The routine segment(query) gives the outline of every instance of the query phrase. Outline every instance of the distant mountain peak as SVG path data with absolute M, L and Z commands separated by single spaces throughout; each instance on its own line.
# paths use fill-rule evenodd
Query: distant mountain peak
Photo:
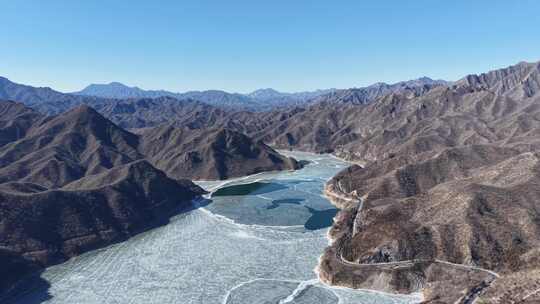
M 270 98 L 280 97 L 288 94 L 280 92 L 272 88 L 261 88 L 263 89 L 258 89 L 248 94 L 247 95 L 253 98 L 257 98 L 261 99 Z
M 161 95 L 156 94 L 152 91 L 146 91 L 139 88 L 135 86 L 131 87 L 122 83 L 118 82 L 112 82 L 105 84 L 91 84 L 86 87 L 82 90 L 71 94 L 86 96 L 93 96 L 103 98 L 119 98 L 117 99 L 132 98 L 156 97 L 163 96 L 169 96 L 173 93 L 163 91 Z
M 423 77 L 420 77 L 416 80 L 425 81 L 435 81 L 431 78 L 426 76 L 421 76 Z
M 256 90 L 251 93 L 249 93 L 249 95 L 261 93 L 282 93 L 272 88 L 261 88 Z
M 130 87 L 122 83 L 118 82 L 111 82 L 107 85 L 113 86 L 124 87 L 128 87 L 128 88 Z M 95 85 L 101 85 L 99 84 L 92 84 Z

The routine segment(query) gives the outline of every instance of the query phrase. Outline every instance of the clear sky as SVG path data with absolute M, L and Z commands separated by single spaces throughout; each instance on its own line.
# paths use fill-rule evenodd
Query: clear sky
M 147 89 L 165 89 L 175 91 L 214 89 L 243 92 L 269 87 L 284 91 L 358 87 L 380 81 L 393 82 L 426 76 L 454 81 L 464 75 L 506 66 L 522 61 L 540 61 L 540 0 L 479 0 L 371 1 L 235 0 L 120 1 L 44 0 L 0 0 L 0 75 L 17 82 L 38 86 L 49 86 L 62 91 L 76 91 L 89 84 L 117 81 Z

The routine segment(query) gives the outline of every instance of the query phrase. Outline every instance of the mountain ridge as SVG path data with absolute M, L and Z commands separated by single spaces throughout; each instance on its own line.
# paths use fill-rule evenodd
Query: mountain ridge
M 373 103 L 355 108 L 354 115 L 363 119 L 363 124 L 348 125 L 357 136 L 336 149 L 335 153 L 363 164 L 351 166 L 331 179 L 326 186 L 329 197 L 343 209 L 332 229 L 333 242 L 324 255 L 319 266 L 321 277 L 329 283 L 356 288 L 375 288 L 406 293 L 423 291 L 427 303 L 447 303 L 464 302 L 469 297 L 484 303 L 535 303 L 538 297 L 526 298 L 527 294 L 537 289 L 539 263 L 535 258 L 540 228 L 535 220 L 537 216 L 540 175 L 539 169 L 540 93 L 536 89 L 539 72 L 537 63 L 514 65 L 503 69 L 466 77 L 450 86 L 436 88 L 418 97 L 389 94 Z M 484 273 L 456 271 L 454 264 L 463 265 L 462 269 L 485 269 Z M 405 267 L 392 269 L 385 268 L 384 263 L 394 263 Z M 383 275 L 387 283 L 381 286 L 373 285 Z M 348 202 L 333 197 L 348 197 Z M 412 261 L 406 268 L 405 261 Z
M 284 158 L 277 162 L 269 145 L 277 148 L 325 152 L 362 164 L 350 166 L 328 181 L 325 193 L 341 209 L 329 233 L 332 241 L 320 260 L 318 270 L 321 280 L 335 285 L 405 293 L 422 292 L 427 303 L 469 303 L 476 300 L 486 303 L 533 303 L 539 299 L 534 293 L 540 281 L 539 239 L 540 165 L 540 63 L 520 63 L 505 68 L 467 76 L 451 84 L 424 79 L 390 85 L 379 83 L 367 89 L 351 89 L 332 92 L 307 105 L 290 107 L 265 112 L 227 111 L 199 102 L 166 97 L 125 100 L 98 100 L 93 103 L 75 96 L 75 101 L 96 106 L 97 112 L 82 106 L 63 116 L 47 117 L 13 103 L 0 104 L 0 111 L 7 117 L 0 121 L 0 131 L 11 134 L 0 148 L 0 197 L 0 213 L 23 212 L 10 202 L 19 201 L 30 210 L 42 210 L 32 205 L 47 206 L 42 200 L 92 202 L 100 199 L 113 202 L 116 197 L 145 199 L 161 184 L 173 183 L 187 171 L 198 177 L 211 176 L 224 179 L 247 163 L 256 172 L 269 164 L 280 170 L 294 167 L 294 162 Z M 119 124 L 101 129 L 90 128 L 100 112 Z M 94 150 L 106 166 L 93 166 L 83 155 L 95 155 Z M 76 243 L 54 253 L 77 252 L 80 244 Z M 124 133 L 116 130 L 119 126 L 146 127 Z M 16 253 L 7 252 L 7 259 L 22 263 Z M 267 97 L 280 93 L 274 90 L 263 90 L 260 94 Z M 33 259 L 40 261 L 58 256 L 46 254 Z M 40 174 L 29 174 L 24 168 L 38 168 Z M 88 140 L 99 143 L 96 149 L 89 149 Z M 250 157 L 263 155 L 261 162 L 251 162 Z M 44 159 L 53 166 L 39 167 Z M 16 178 L 9 178 L 13 172 L 23 172 Z M 188 182 L 189 193 L 198 193 Z M 75 135 L 84 132 L 84 141 Z M 153 173 L 145 179 L 144 170 Z M 217 162 L 229 167 L 224 171 Z M 69 174 L 71 164 L 76 174 Z M 19 222 L 11 217 L 10 224 Z M 62 177 L 51 181 L 50 176 Z
M 253 109 L 257 110 L 257 106 L 265 109 L 269 109 L 273 107 L 299 105 L 310 102 L 310 100 L 339 91 L 351 90 L 358 91 L 365 91 L 366 96 L 363 101 L 366 102 L 373 99 L 381 94 L 386 93 L 407 87 L 411 88 L 425 86 L 448 85 L 449 82 L 441 80 L 434 80 L 428 77 L 424 76 L 419 78 L 390 84 L 384 83 L 376 83 L 365 87 L 346 89 L 321 89 L 313 91 L 293 92 L 281 92 L 271 88 L 259 89 L 247 94 L 234 93 L 218 90 L 190 91 L 183 93 L 179 93 L 163 90 L 144 90 L 135 86 L 131 87 L 119 82 L 112 82 L 108 84 L 90 84 L 81 91 L 70 93 L 75 95 L 92 96 L 104 98 L 124 99 L 135 98 L 144 98 L 173 97 L 179 99 L 183 99 L 188 98 L 198 100 L 213 105 L 217 105 L 221 102 L 226 104 L 243 105 L 248 109 Z M 375 91 L 380 92 L 374 97 Z

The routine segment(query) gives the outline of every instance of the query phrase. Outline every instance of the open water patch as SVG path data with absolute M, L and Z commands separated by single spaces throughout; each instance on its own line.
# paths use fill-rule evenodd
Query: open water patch
M 305 222 L 304 227 L 309 230 L 316 230 L 326 228 L 331 226 L 333 222 L 333 218 L 336 216 L 339 211 L 338 209 L 334 208 L 323 210 L 316 210 L 312 208 L 306 207 L 309 211 L 311 213 L 311 217 Z
M 212 194 L 212 197 L 229 196 L 259 195 L 281 190 L 288 189 L 283 185 L 278 183 L 268 182 L 252 182 L 254 183 L 241 184 L 229 186 L 224 187 L 219 189 Z

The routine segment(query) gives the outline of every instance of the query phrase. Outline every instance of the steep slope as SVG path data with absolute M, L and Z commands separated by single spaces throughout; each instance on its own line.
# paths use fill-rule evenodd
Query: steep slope
M 480 283 L 477 279 L 471 280 L 461 273 L 458 281 L 449 284 L 440 280 L 446 274 L 452 273 L 458 267 L 485 274 L 481 280 L 486 282 L 481 298 L 487 303 L 507 303 L 520 300 L 533 290 L 540 277 L 531 275 L 540 265 L 537 256 L 540 228 L 537 221 L 540 177 L 538 154 L 493 146 L 476 146 L 450 149 L 427 161 L 408 165 L 382 175 L 377 172 L 380 167 L 368 165 L 364 170 L 358 167 L 351 168 L 335 177 L 328 185 L 328 191 L 362 199 L 361 209 L 351 210 L 350 222 L 341 228 L 341 235 L 334 230 L 335 240 L 322 261 L 320 274 L 327 281 L 348 286 L 410 292 L 423 289 L 428 300 L 438 299 L 443 303 L 454 303 Z M 408 271 L 389 273 L 395 279 L 378 286 L 371 285 L 372 280 L 381 274 L 387 263 L 411 267 Z M 354 270 L 369 266 L 373 270 L 370 275 L 355 276 Z M 519 272 L 532 273 L 525 277 L 515 276 Z M 503 293 L 507 301 L 498 302 Z M 458 288 L 449 294 L 450 288 Z M 438 271 L 432 271 L 436 264 Z M 514 286 L 528 286 L 518 289 Z
M 333 242 L 321 260 L 320 268 L 321 278 L 331 283 L 359 288 L 375 288 L 389 291 L 410 292 L 422 290 L 429 303 L 448 303 L 472 301 L 479 297 L 485 303 L 535 302 L 529 295 L 538 288 L 540 263 L 536 257 L 540 230 L 537 219 L 540 178 L 539 164 L 540 100 L 534 89 L 539 70 L 537 64 L 520 64 L 509 68 L 484 74 L 468 76 L 451 87 L 436 88 L 421 96 L 412 98 L 398 94 L 387 95 L 376 103 L 359 108 L 358 115 L 364 119 L 366 126 L 356 125 L 357 139 L 339 148 L 339 154 L 364 163 L 364 167 L 352 166 L 339 174 L 327 184 L 327 195 L 343 209 L 331 232 Z
M 289 160 L 262 143 L 252 140 L 246 136 L 230 130 L 210 129 L 204 127 L 221 115 L 221 111 L 200 103 L 198 108 L 192 108 L 189 101 L 187 107 L 169 108 L 177 117 L 186 117 L 190 122 L 186 128 L 172 129 L 166 128 L 146 129 L 139 135 L 128 132 L 108 120 L 93 109 L 84 105 L 63 114 L 51 117 L 41 117 L 39 114 L 33 124 L 25 129 L 23 138 L 0 147 L 0 183 L 15 181 L 38 184 L 46 188 L 56 188 L 87 175 L 99 173 L 110 168 L 144 158 L 151 160 L 155 165 L 176 177 L 204 179 L 221 179 L 229 177 L 246 175 L 262 171 L 295 169 L 297 165 L 294 160 Z M 140 108 L 151 108 L 156 103 L 177 102 L 167 98 L 139 100 L 134 108 L 132 102 L 126 105 L 119 103 L 113 107 L 101 110 L 106 111 L 112 117 L 132 115 L 136 117 Z M 151 110 L 143 112 L 146 119 L 160 119 L 160 113 Z M 192 156 L 195 151 L 203 163 L 186 162 L 188 151 Z M 10 114 L 6 111 L 0 118 L 13 125 Z
M 118 127 L 87 106 L 81 106 L 64 114 L 43 119 L 33 125 L 28 129 L 24 138 L 6 145 L 0 148 L 0 182 L 18 181 L 36 183 L 48 188 L 61 187 L 67 183 L 87 175 L 101 172 L 114 166 L 125 164 L 143 157 L 137 152 L 138 140 L 137 136 Z
M 519 64 L 505 68 L 484 73 L 479 75 L 469 75 L 456 83 L 459 86 L 472 87 L 478 89 L 486 89 L 498 95 L 505 95 L 515 99 L 520 99 L 534 96 L 535 95 L 540 92 L 540 80 L 539 76 L 540 62 L 531 63 L 525 62 L 520 62 Z
M 35 192 L 0 191 L 0 213 L 2 220 L 0 227 L 0 245 L 8 248 L 44 266 L 61 261 L 81 253 L 125 238 L 141 230 L 160 223 L 174 212 L 190 206 L 190 201 L 204 191 L 188 181 L 178 181 L 170 179 L 162 172 L 151 166 L 148 162 L 141 160 L 107 170 L 99 174 L 90 175 L 58 189 Z
M 187 180 L 174 180 L 148 163 L 138 151 L 139 137 L 118 127 L 87 106 L 81 106 L 62 115 L 45 117 L 22 105 L 14 102 L 0 101 L 0 120 L 3 133 L 16 136 L 4 137 L 8 142 L 0 148 L 0 263 L 3 271 L 0 281 L 0 293 L 9 289 L 19 280 L 43 267 L 62 261 L 77 254 L 121 240 L 142 230 L 164 222 L 168 216 L 183 208 L 188 208 L 192 199 L 202 194 L 203 190 Z M 9 133 L 10 128 L 17 131 Z
M 367 124 L 356 128 L 360 140 L 342 148 L 354 152 L 357 158 L 368 160 L 385 158 L 391 155 L 402 157 L 412 156 L 429 151 L 436 151 L 442 148 L 460 145 L 496 143 L 520 146 L 527 150 L 538 144 L 536 136 L 538 131 L 539 95 L 516 99 L 515 92 L 532 92 L 534 85 L 529 84 L 539 75 L 538 64 L 528 64 L 524 70 L 521 64 L 501 71 L 514 70 L 513 76 L 502 72 L 494 71 L 487 74 L 492 75 L 499 75 L 498 81 L 491 79 L 492 86 L 479 87 L 476 83 L 468 86 L 466 80 L 461 80 L 455 86 L 437 88 L 420 97 L 410 98 L 394 94 L 383 97 L 376 104 L 370 105 L 359 113 Z M 507 85 L 505 90 L 497 93 L 501 84 L 509 79 L 519 78 L 523 74 L 527 75 L 512 86 Z M 485 76 L 468 76 L 464 79 L 482 79 Z
M 279 110 L 257 113 L 244 111 L 240 112 L 222 112 L 212 111 L 210 116 L 203 115 L 193 116 L 186 115 L 175 121 L 174 125 L 181 127 L 186 126 L 193 128 L 227 128 L 247 135 L 255 140 L 261 140 L 271 146 L 282 149 L 292 149 L 319 152 L 333 151 L 335 147 L 348 143 L 357 138 L 351 127 L 362 122 L 358 119 L 361 106 L 344 104 L 337 105 L 324 103 L 318 103 L 306 108 L 302 107 L 296 107 L 285 110 Z
M 23 257 L 18 253 L 12 250 L 8 249 L 4 247 L 0 247 L 0 269 L 2 269 L 2 275 L 0 278 L 0 292 L 6 291 L 12 288 L 17 282 L 25 277 L 34 273 L 41 268 L 36 263 L 29 260 Z
M 168 216 L 183 208 L 188 208 L 192 199 L 204 192 L 188 180 L 174 180 L 148 163 L 138 151 L 139 137 L 118 127 L 87 106 L 81 106 L 61 115 L 46 118 L 21 104 L 0 100 L 0 129 L 6 142 L 0 149 L 0 262 L 3 272 L 0 281 L 0 293 L 8 290 L 19 280 L 43 267 L 62 261 L 77 254 L 121 240 L 139 231 L 164 222 Z
M 271 148 L 261 142 L 255 142 L 243 134 L 226 129 L 199 129 L 177 128 L 170 126 L 165 126 L 142 130 L 141 134 L 141 152 L 158 168 L 162 169 L 170 176 L 174 178 L 188 177 L 196 179 L 223 179 L 247 175 L 272 170 L 290 170 L 297 169 L 300 165 L 293 159 L 282 156 Z
M 0 101 L 0 131 L 7 134 L 4 145 L 0 147 L 0 263 L 4 271 L 0 283 L 0 293 L 9 289 L 20 279 L 42 267 L 57 263 L 87 251 L 120 241 L 141 231 L 166 222 L 169 216 L 192 206 L 191 200 L 203 194 L 203 190 L 184 178 L 219 179 L 270 170 L 296 169 L 298 165 L 295 160 L 284 157 L 262 143 L 253 141 L 246 136 L 229 130 L 156 128 L 145 130 L 141 136 L 126 131 L 84 104 L 63 114 L 46 117 L 20 104 L 7 101 Z M 158 170 L 146 158 L 168 173 Z M 209 117 L 201 116 L 203 123 Z
M 42 115 L 19 103 L 8 101 L 4 101 L 0 100 L 0 148 L 6 144 L 17 140 L 23 138 L 28 130 L 36 121 L 42 117 Z
M 290 108 L 260 113 L 243 112 L 225 113 L 220 113 L 204 123 L 204 127 L 225 127 L 245 134 L 257 140 L 261 140 L 274 147 L 285 149 L 294 149 L 319 152 L 330 152 L 335 151 L 352 142 L 356 142 L 362 136 L 359 129 L 364 128 L 369 128 L 368 122 L 364 119 L 366 108 L 377 107 L 376 103 L 385 98 L 394 98 L 398 100 L 412 100 L 421 96 L 429 94 L 432 90 L 443 89 L 446 82 L 423 79 L 399 83 L 393 85 L 377 84 L 367 88 L 343 90 L 336 90 L 330 93 L 308 101 L 301 107 Z M 177 125 L 189 125 L 191 119 L 187 118 L 177 121 Z M 272 94 L 260 92 L 261 95 Z

